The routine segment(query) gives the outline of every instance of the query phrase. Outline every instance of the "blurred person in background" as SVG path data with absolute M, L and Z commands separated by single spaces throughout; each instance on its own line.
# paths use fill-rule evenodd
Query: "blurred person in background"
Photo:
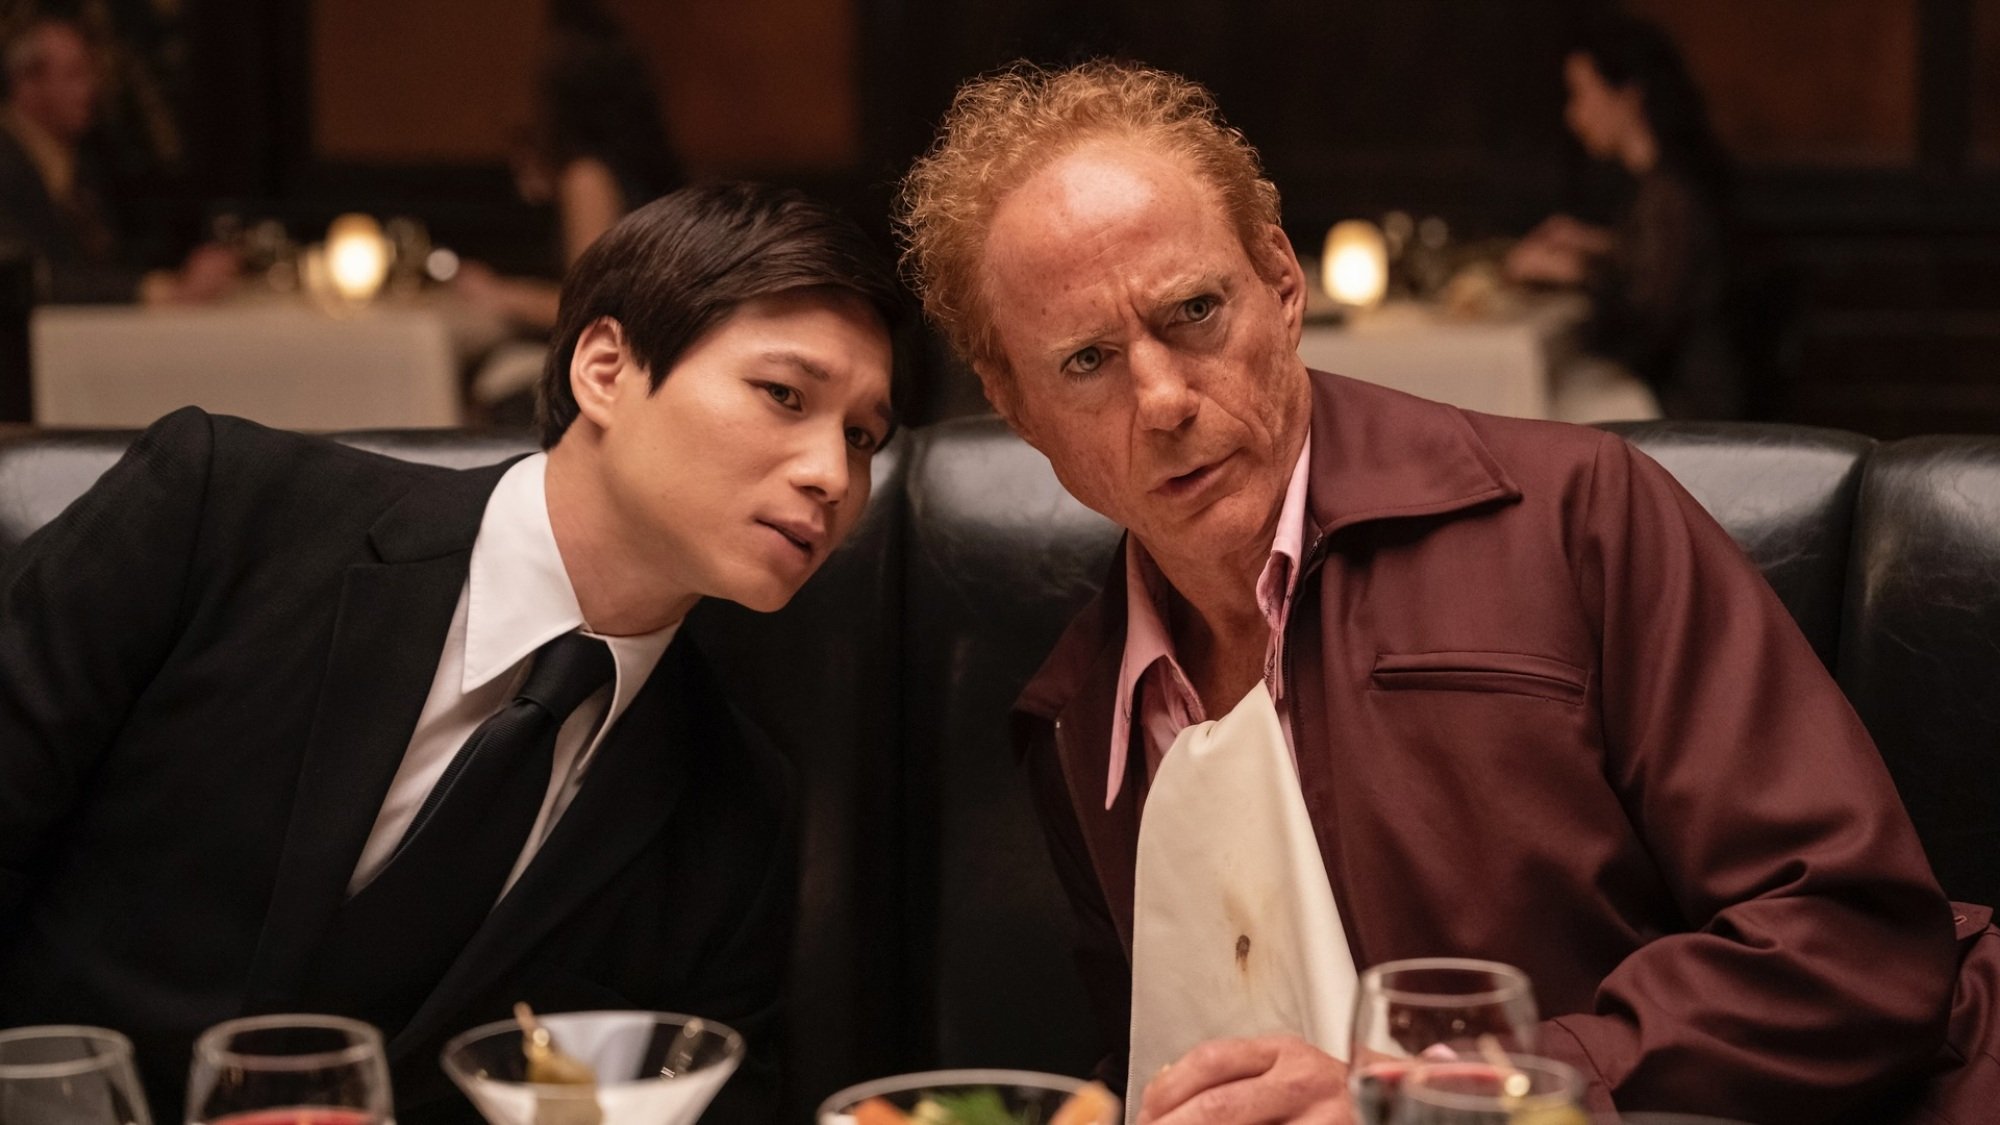
M 1504 266 L 1515 281 L 1581 287 L 1593 301 L 1586 347 L 1644 379 L 1669 417 L 1734 418 L 1745 413 L 1741 367 L 1728 327 L 1729 272 L 1725 228 L 1730 176 L 1727 156 L 1711 130 L 1704 103 L 1671 40 L 1656 26 L 1628 17 L 1610 17 L 1594 25 L 1565 60 L 1566 124 L 1592 159 L 1613 163 L 1631 178 L 1631 194 L 1612 228 L 1600 227 L 1562 213 L 1547 218 L 1512 248 Z
M 554 31 L 538 77 L 535 119 L 526 151 L 517 159 L 516 176 L 523 198 L 554 205 L 560 238 L 555 269 L 566 268 L 627 212 L 680 186 L 685 178 L 669 140 L 657 96 L 642 57 L 609 21 L 578 22 L 561 25 Z M 545 333 L 555 322 L 559 287 L 551 279 L 503 277 L 481 263 L 468 263 L 458 276 L 458 290 L 474 303 L 497 312 L 518 328 Z
M 55 303 L 142 301 L 151 304 L 203 302 L 222 296 L 233 286 L 239 266 L 234 252 L 214 244 L 197 247 L 177 270 L 146 270 L 131 259 L 120 239 L 109 208 L 102 173 L 84 152 L 83 142 L 96 124 L 103 83 L 101 61 L 95 46 L 78 23 L 55 15 L 33 18 L 8 39 L 0 57 L 5 79 L 5 102 L 0 107 L 0 240 L 24 247 L 42 263 L 42 296 Z

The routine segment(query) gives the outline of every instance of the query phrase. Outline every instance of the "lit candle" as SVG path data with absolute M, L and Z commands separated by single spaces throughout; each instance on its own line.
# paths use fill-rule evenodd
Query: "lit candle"
M 344 299 L 364 303 L 379 291 L 387 275 L 389 264 L 389 246 L 380 224 L 370 216 L 351 213 L 338 216 L 330 226 L 326 245 L 327 267 L 333 287 Z
M 1335 224 L 1326 238 L 1322 260 L 1322 285 L 1325 292 L 1338 303 L 1357 307 L 1371 307 L 1380 303 L 1387 288 L 1387 247 L 1382 231 L 1372 223 L 1364 220 L 1349 220 Z

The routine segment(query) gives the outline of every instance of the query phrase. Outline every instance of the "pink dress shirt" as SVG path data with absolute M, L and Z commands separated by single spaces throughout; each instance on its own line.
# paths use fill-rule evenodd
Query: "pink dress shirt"
M 1209 720 L 1199 698 L 1177 660 L 1173 640 L 1165 622 L 1167 584 L 1163 574 L 1136 538 L 1126 537 L 1127 631 L 1112 722 L 1105 808 L 1113 806 L 1124 779 L 1136 689 L 1143 683 L 1138 719 L 1145 739 L 1147 772 L 1150 778 L 1182 729 Z M 1282 719 L 1288 745 L 1291 739 L 1290 708 L 1284 693 L 1282 658 L 1284 633 L 1295 594 L 1302 554 L 1311 442 L 1309 434 L 1291 474 L 1269 556 L 1257 582 L 1257 601 L 1270 627 L 1263 678 Z

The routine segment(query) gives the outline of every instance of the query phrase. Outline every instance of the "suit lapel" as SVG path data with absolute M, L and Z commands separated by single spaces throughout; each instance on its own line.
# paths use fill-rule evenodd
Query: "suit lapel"
M 389 1044 L 392 1058 L 423 1046 L 442 1026 L 499 976 L 517 964 L 538 941 L 605 886 L 665 826 L 686 786 L 699 733 L 693 721 L 691 649 L 678 638 L 663 655 L 658 667 L 599 748 L 576 795 L 530 863 L 401 1033 Z
M 375 560 L 354 563 L 346 572 L 323 684 L 307 741 L 273 895 L 249 973 L 245 1007 L 254 1011 L 292 1007 L 309 960 L 339 903 L 426 700 L 466 573 L 486 498 L 505 466 L 443 475 L 423 481 L 389 508 L 369 532 Z

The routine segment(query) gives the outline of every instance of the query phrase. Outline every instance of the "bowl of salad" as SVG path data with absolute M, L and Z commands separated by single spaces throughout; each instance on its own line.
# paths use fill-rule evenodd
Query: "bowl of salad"
M 998 1069 L 955 1069 L 899 1075 L 850 1086 L 828 1097 L 817 1110 L 817 1125 L 1120 1125 L 1123 1119 L 1120 1101 L 1099 1083 L 1047 1073 Z

